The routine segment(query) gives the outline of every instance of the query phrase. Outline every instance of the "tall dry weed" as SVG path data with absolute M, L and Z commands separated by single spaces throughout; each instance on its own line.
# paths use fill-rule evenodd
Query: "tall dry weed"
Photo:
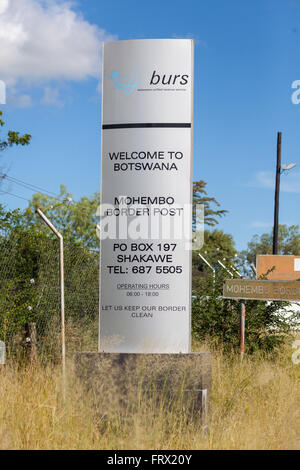
M 293 364 L 291 344 L 287 344 L 277 357 L 259 356 L 245 357 L 242 365 L 237 355 L 226 355 L 220 350 L 212 352 L 213 382 L 210 433 L 204 437 L 199 420 L 186 420 L 184 414 L 175 407 L 167 407 L 154 396 L 145 395 L 141 389 L 132 391 L 130 406 L 122 407 L 117 397 L 117 389 L 102 396 L 93 396 L 93 391 L 87 392 L 75 376 L 73 362 L 68 361 L 68 383 L 66 403 L 62 403 L 60 367 L 56 365 L 25 367 L 11 363 L 0 369 L 0 449 L 214 449 L 300 449 L 300 364 Z

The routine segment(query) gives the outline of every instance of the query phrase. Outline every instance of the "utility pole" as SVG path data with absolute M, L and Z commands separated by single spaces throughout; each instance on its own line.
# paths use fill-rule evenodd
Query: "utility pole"
M 278 226 L 279 204 L 280 181 L 281 167 L 281 139 L 282 133 L 278 131 L 277 138 L 277 161 L 276 170 L 275 193 L 274 216 L 273 239 L 273 255 L 277 255 L 278 249 Z

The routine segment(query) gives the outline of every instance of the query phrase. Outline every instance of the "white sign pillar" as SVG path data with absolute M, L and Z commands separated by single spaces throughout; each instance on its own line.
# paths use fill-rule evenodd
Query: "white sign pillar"
M 102 144 L 100 248 L 101 263 L 100 274 L 100 320 L 99 351 L 127 353 L 190 353 L 191 283 L 192 175 L 193 68 L 193 41 L 184 39 L 155 39 L 109 42 L 104 44 L 103 63 Z

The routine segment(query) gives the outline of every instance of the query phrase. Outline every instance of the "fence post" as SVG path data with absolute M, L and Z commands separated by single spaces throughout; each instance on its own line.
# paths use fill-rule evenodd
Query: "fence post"
M 59 253 L 60 275 L 60 289 L 61 311 L 61 327 L 62 349 L 62 381 L 63 401 L 65 401 L 66 395 L 66 359 L 65 336 L 65 312 L 64 289 L 64 250 L 63 237 L 45 215 L 41 210 L 42 209 L 37 208 L 36 211 L 46 224 L 59 239 Z
M 25 324 L 25 352 L 26 362 L 30 364 L 36 362 L 37 358 L 37 340 L 36 323 L 32 322 Z

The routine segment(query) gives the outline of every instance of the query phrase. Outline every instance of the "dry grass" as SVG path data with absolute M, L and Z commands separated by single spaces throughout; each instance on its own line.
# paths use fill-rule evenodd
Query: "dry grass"
M 276 359 L 256 356 L 251 358 L 246 357 L 242 365 L 236 356 L 225 356 L 222 351 L 213 352 L 213 383 L 212 412 L 209 436 L 203 437 L 199 421 L 185 423 L 184 417 L 173 410 L 165 410 L 137 393 L 131 410 L 126 412 L 117 406 L 115 397 L 106 398 L 104 403 L 99 396 L 98 411 L 91 404 L 91 397 L 84 392 L 73 374 L 71 361 L 69 367 L 67 399 L 65 405 L 61 400 L 61 386 L 60 369 L 56 367 L 35 367 L 27 369 L 10 364 L 0 370 L 0 449 L 218 449 L 300 449 L 300 365 L 293 364 L 291 360 L 292 351 L 291 344 L 287 344 Z

